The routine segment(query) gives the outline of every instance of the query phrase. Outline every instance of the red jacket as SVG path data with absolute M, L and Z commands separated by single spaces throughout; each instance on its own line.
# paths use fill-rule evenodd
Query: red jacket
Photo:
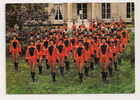
M 18 56 L 21 51 L 21 46 L 18 40 L 12 40 L 10 45 L 9 46 L 9 52 L 13 54 L 14 56 L 14 54 L 18 54 Z
M 38 57 L 40 58 L 41 57 L 42 58 L 44 54 L 44 47 L 42 43 L 36 43 L 35 45 L 38 52 Z
M 76 25 L 74 23 L 72 26 L 72 30 L 76 30 Z
M 93 24 L 91 22 L 89 25 L 89 30 L 92 31 L 93 29 Z
M 47 59 L 49 63 L 56 63 L 58 59 L 58 51 L 56 47 L 52 45 L 49 45 L 47 49 L 45 54 Z
M 85 54 L 84 46 L 76 46 L 74 52 L 73 56 L 74 54 L 74 59 L 78 65 L 79 64 L 81 63 L 84 64 L 85 60 L 85 56 L 84 52 Z
M 109 61 L 108 52 L 109 52 L 108 45 L 107 43 L 101 43 L 100 48 L 100 61 L 101 63 L 105 63 Z
M 92 54 L 92 50 L 89 48 L 88 50 L 84 49 L 84 57 L 85 61 L 88 61 L 90 59 Z
M 57 45 L 57 49 L 58 53 L 57 56 L 58 54 L 58 59 L 60 60 L 64 60 L 66 53 L 65 49 L 66 51 L 65 46 L 63 43 L 59 42 Z
M 29 64 L 36 64 L 37 62 L 38 56 L 38 52 L 35 46 L 31 45 L 33 46 L 28 46 L 26 52 L 26 59 L 27 59 Z
M 81 29 L 85 29 L 86 28 L 85 25 L 82 24 L 78 27 Z
M 66 44 L 64 48 L 65 54 L 66 57 L 69 56 L 70 50 L 71 52 L 71 46 L 72 48 L 70 41 L 71 40 L 65 39 L 64 42 L 68 40 L 68 42 L 69 42 L 67 46 Z

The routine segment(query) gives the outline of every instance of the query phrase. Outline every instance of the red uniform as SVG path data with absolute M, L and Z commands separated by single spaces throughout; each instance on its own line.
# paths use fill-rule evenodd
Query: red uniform
M 59 42 L 57 46 L 58 55 L 57 53 L 58 57 L 58 60 L 62 63 L 60 64 L 64 63 L 65 55 L 66 55 L 65 51 L 64 47 L 65 48 L 64 44 L 61 42 Z
M 110 46 L 109 47 L 108 57 L 112 59 L 113 57 L 113 48 L 114 47 Z
M 43 59 L 44 53 L 44 48 L 42 43 L 37 43 L 35 44 L 38 52 L 38 57 L 39 59 Z
M 118 54 L 120 50 L 119 45 L 118 41 L 119 43 L 119 39 L 115 38 L 114 41 L 116 42 L 115 45 L 116 50 L 116 54 Z
M 27 59 L 29 64 L 36 64 L 37 62 L 38 56 L 38 52 L 35 46 L 28 46 L 26 52 L 26 59 Z
M 128 33 L 127 31 L 122 31 L 121 33 L 122 37 L 121 41 L 123 46 L 123 50 L 124 50 L 128 43 L 128 36 L 129 38 Z
M 18 40 L 13 40 L 12 39 L 11 44 L 9 47 L 9 51 L 12 55 L 16 55 L 19 56 L 21 51 L 21 46 Z
M 71 38 L 70 42 L 71 40 L 71 48 L 73 55 L 74 53 L 77 40 L 76 38 Z
M 74 30 L 76 30 L 76 25 L 74 23 L 72 26 L 72 30 L 76 31 Z
M 85 61 L 88 61 L 91 57 L 92 51 L 90 49 L 86 50 L 85 48 L 84 53 L 84 55 L 85 59 L 84 57 Z
M 107 63 L 109 61 L 108 52 L 108 45 L 105 43 L 104 43 L 100 45 L 100 62 L 103 63 Z
M 45 55 L 46 53 L 46 57 L 47 59 L 49 64 L 55 63 L 54 64 L 57 62 L 58 56 L 58 52 L 55 46 L 51 45 L 50 45 L 46 51 Z
M 98 43 L 93 43 L 92 46 L 92 52 L 93 50 L 92 55 L 96 55 L 97 58 L 99 58 L 99 54 L 100 54 L 99 50 Z
M 122 41 L 123 50 L 124 50 L 126 46 L 128 43 L 128 42 L 127 38 L 122 38 L 121 43 Z
M 84 53 L 85 57 L 85 61 L 88 61 L 91 57 L 92 54 L 93 56 L 93 48 L 91 46 L 91 40 L 86 40 L 85 45 Z
M 86 28 L 85 25 L 82 24 L 78 27 L 81 29 L 85 29 Z
M 48 47 L 49 41 L 50 40 L 44 40 L 43 44 L 44 52 L 44 56 Z
M 67 39 L 64 40 L 65 47 L 64 48 L 66 58 L 67 57 L 68 57 L 71 50 L 71 45 L 69 40 Z
M 120 53 L 124 51 L 122 50 L 126 49 L 124 48 L 124 44 L 120 41 L 119 47 L 120 51 Z
M 117 52 L 117 47 L 114 45 L 113 44 L 111 51 L 112 49 L 113 56 L 116 56 Z
M 89 26 L 89 30 L 92 31 L 93 29 L 93 23 L 90 23 Z
M 84 48 L 83 46 L 76 46 L 74 53 L 74 58 L 77 64 L 84 64 L 85 61 Z

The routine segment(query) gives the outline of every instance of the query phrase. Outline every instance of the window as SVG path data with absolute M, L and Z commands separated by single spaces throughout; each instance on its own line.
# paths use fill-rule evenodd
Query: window
M 132 14 L 134 14 L 134 3 L 127 3 L 127 16 L 125 17 L 130 18 L 131 18 Z
M 81 4 L 77 4 L 77 15 L 81 16 L 80 17 L 80 19 L 87 19 L 87 4 L 85 3 L 79 3 Z
M 103 19 L 107 19 L 111 18 L 111 12 L 110 3 L 102 3 L 102 17 Z
M 63 19 L 62 12 L 62 6 L 61 5 L 57 5 L 55 12 L 55 20 L 62 20 Z

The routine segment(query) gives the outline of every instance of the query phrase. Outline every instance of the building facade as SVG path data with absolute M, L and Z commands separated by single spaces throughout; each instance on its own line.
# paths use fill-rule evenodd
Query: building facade
M 121 18 L 120 17 L 126 22 L 131 22 L 134 17 L 134 3 L 130 2 L 132 3 L 128 2 L 130 3 L 67 3 L 57 4 L 49 3 L 46 9 L 50 15 L 48 19 L 51 23 L 56 24 L 60 24 L 65 23 L 70 27 L 73 23 L 77 24 L 81 24 L 82 22 L 86 25 L 88 25 L 89 21 L 93 19 L 106 21 L 107 22 L 113 20 L 117 21 Z

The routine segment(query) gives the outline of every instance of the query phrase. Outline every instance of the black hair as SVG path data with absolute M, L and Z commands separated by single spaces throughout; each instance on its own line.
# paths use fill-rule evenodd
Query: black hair
M 73 46 L 75 43 L 75 39 L 72 39 L 71 42 Z
M 36 47 L 39 52 L 41 48 L 41 45 L 39 44 L 37 44 Z
M 35 48 L 31 47 L 30 49 L 29 47 L 29 52 L 30 56 L 33 56 Z
M 86 42 L 84 44 L 86 50 L 90 49 L 89 48 L 89 44 L 90 43 Z
M 49 46 L 48 50 L 50 55 L 52 56 L 52 55 L 54 48 L 53 46 Z
M 69 40 L 65 40 L 64 43 L 67 48 L 69 44 Z
M 80 55 L 81 57 L 82 53 L 83 48 L 79 47 L 78 49 L 77 47 L 77 53 L 79 57 Z
M 122 32 L 123 39 L 124 38 L 126 37 L 126 32 Z
M 13 44 L 12 42 L 13 48 L 17 48 L 17 42 L 13 42 Z
M 59 53 L 62 53 L 63 47 L 63 45 L 60 45 L 56 48 L 58 48 Z
M 107 46 L 108 45 L 105 44 L 101 45 L 101 50 L 102 54 L 105 54 L 107 50 Z
M 44 45 L 45 48 L 49 47 L 48 46 L 48 41 L 46 40 L 43 45 Z

